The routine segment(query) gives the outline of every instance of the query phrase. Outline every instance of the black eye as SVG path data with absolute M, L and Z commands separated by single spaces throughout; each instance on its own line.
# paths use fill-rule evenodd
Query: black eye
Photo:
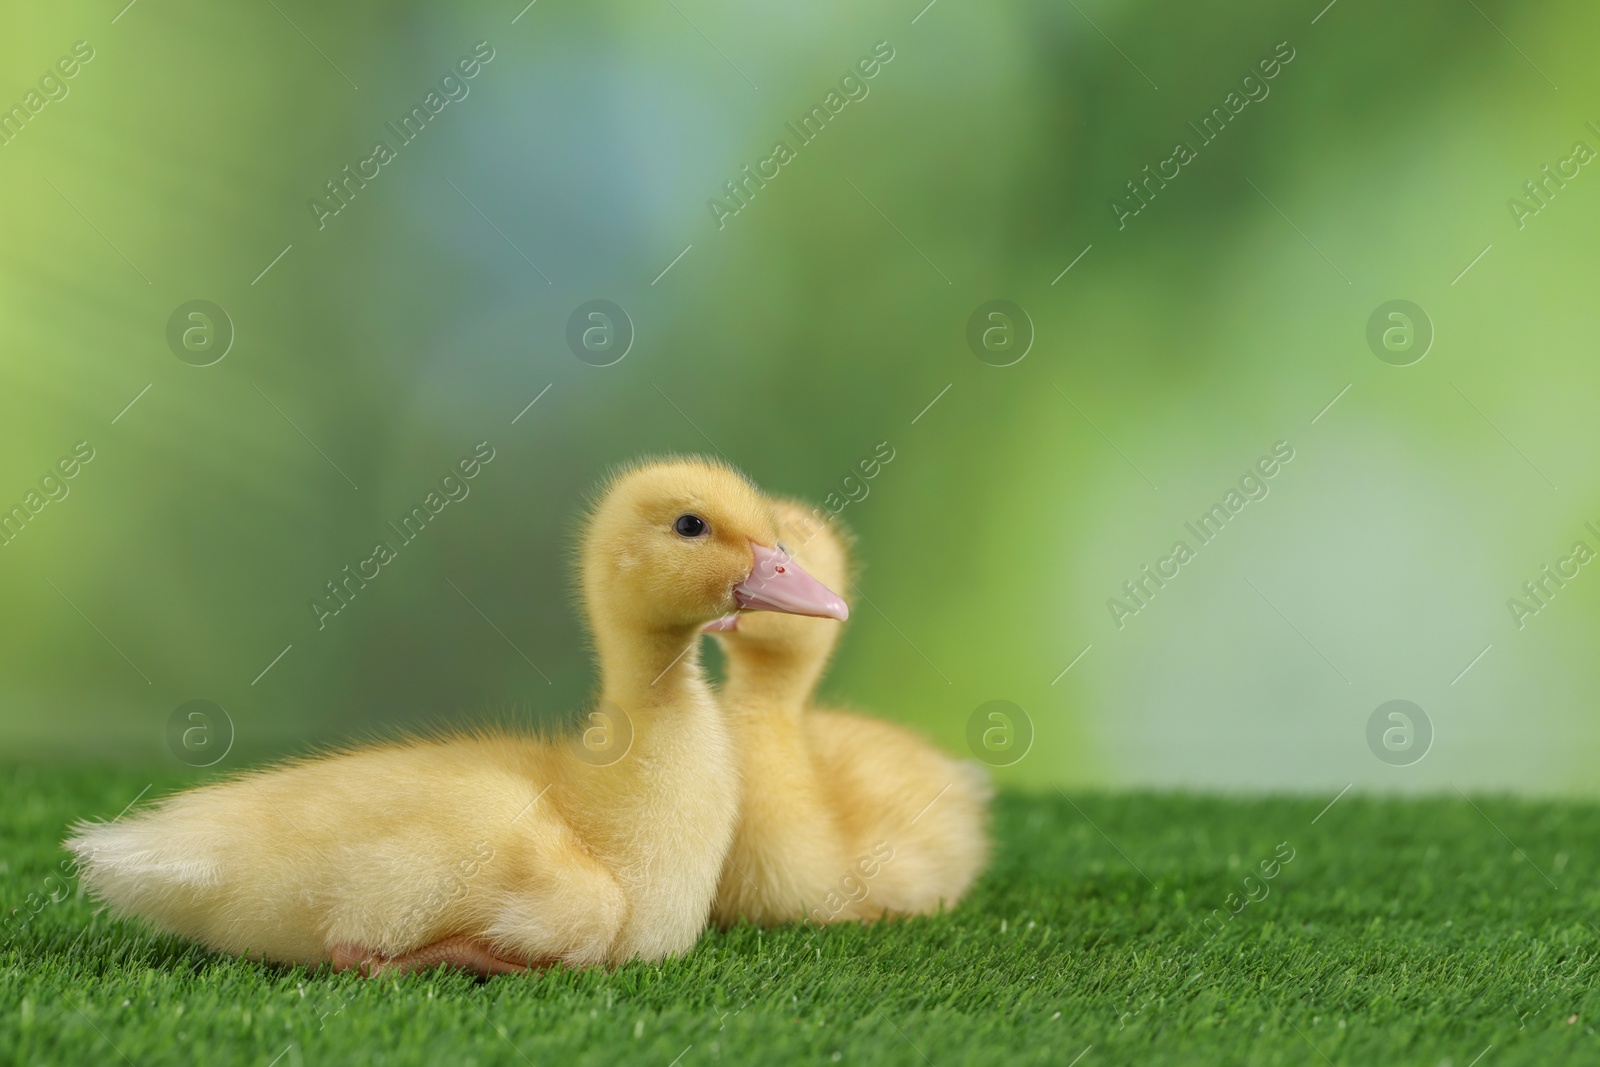
M 692 538 L 702 536 L 708 528 L 704 520 L 698 516 L 691 514 L 685 514 L 678 517 L 674 523 L 674 531 L 683 537 Z

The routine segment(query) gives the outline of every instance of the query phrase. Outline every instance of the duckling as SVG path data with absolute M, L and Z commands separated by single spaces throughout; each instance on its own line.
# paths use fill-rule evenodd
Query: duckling
M 979 764 L 954 760 L 908 729 L 879 719 L 811 706 L 810 700 L 840 635 L 839 621 L 738 614 L 708 625 L 725 651 L 727 677 L 721 695 L 743 772 L 740 816 L 712 911 L 713 922 L 725 928 L 743 918 L 765 926 L 789 921 L 832 922 L 931 912 L 957 902 L 987 861 L 989 781 Z M 775 501 L 784 552 L 831 588 L 842 589 L 851 577 L 846 535 L 800 502 Z
M 737 813 L 737 767 L 724 718 L 698 660 L 699 630 L 707 621 L 741 608 L 847 617 L 844 601 L 792 563 L 775 568 L 777 529 L 770 505 L 739 473 L 712 461 L 687 458 L 642 464 L 617 474 L 588 514 L 578 559 L 582 600 L 601 674 L 600 696 L 581 736 L 547 737 L 503 730 L 379 744 L 305 758 L 176 794 L 144 813 L 109 823 L 79 823 L 68 841 L 89 891 L 116 911 L 221 951 L 272 961 L 359 969 L 367 975 L 449 965 L 487 975 L 562 963 L 578 966 L 658 959 L 687 950 L 704 928 Z

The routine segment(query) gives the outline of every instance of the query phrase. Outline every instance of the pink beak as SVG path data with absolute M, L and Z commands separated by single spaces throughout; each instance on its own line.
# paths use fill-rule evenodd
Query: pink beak
M 842 598 L 811 576 L 780 549 L 763 546 L 752 542 L 754 566 L 750 576 L 734 588 L 735 599 L 741 609 L 760 610 L 844 620 L 848 618 L 849 610 Z

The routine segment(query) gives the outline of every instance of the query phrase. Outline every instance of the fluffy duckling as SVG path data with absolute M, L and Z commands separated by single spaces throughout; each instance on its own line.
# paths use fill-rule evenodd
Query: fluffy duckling
M 146 812 L 108 824 L 79 824 L 69 842 L 89 891 L 115 909 L 217 950 L 282 962 L 356 967 L 368 974 L 450 964 L 486 975 L 562 962 L 582 966 L 656 959 L 688 949 L 704 927 L 737 813 L 737 769 L 724 718 L 698 662 L 699 631 L 707 621 L 739 608 L 846 616 L 844 601 L 790 562 L 773 567 L 777 528 L 769 503 L 737 473 L 711 461 L 684 459 L 642 465 L 618 474 L 591 509 L 579 554 L 581 594 L 601 672 L 600 698 L 581 737 L 550 738 L 504 732 L 402 741 L 310 757 L 180 793 Z
M 978 764 L 954 760 L 905 727 L 865 716 L 812 707 L 809 702 L 841 632 L 838 621 L 739 615 L 710 624 L 726 654 L 726 683 L 721 694 L 741 766 L 743 787 L 739 820 L 712 911 L 713 921 L 724 928 L 743 918 L 763 925 L 799 920 L 825 922 L 867 919 L 890 914 L 928 913 L 957 901 L 979 873 L 988 855 L 987 802 L 993 791 Z M 802 503 L 775 502 L 784 550 L 830 588 L 842 589 L 850 578 L 845 538 Z

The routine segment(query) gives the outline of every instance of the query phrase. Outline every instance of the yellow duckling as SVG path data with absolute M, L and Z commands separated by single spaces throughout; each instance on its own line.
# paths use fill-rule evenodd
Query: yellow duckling
M 725 652 L 727 679 L 721 694 L 741 766 L 743 785 L 739 821 L 712 911 L 713 921 L 724 928 L 744 918 L 756 923 L 851 921 L 893 914 L 928 913 L 955 903 L 970 886 L 988 858 L 987 803 L 993 792 L 980 765 L 954 760 L 905 727 L 865 716 L 812 707 L 810 701 L 841 631 L 836 621 L 737 615 L 710 624 Z M 802 503 L 777 501 L 781 549 L 831 588 L 842 589 L 851 575 L 845 538 Z
M 737 769 L 724 717 L 698 663 L 698 634 L 705 622 L 740 608 L 847 616 L 843 601 L 793 564 L 772 570 L 777 532 L 770 504 L 736 472 L 710 461 L 682 459 L 641 465 L 614 477 L 588 517 L 579 558 L 582 598 L 599 662 L 602 692 L 582 737 L 546 738 L 503 731 L 381 744 L 297 760 L 177 794 L 151 810 L 110 824 L 79 824 L 69 842 L 89 891 L 115 909 L 217 950 L 276 961 L 356 967 L 369 974 L 446 964 L 488 974 L 550 964 L 591 965 L 655 959 L 687 950 L 704 928 L 736 817 Z

